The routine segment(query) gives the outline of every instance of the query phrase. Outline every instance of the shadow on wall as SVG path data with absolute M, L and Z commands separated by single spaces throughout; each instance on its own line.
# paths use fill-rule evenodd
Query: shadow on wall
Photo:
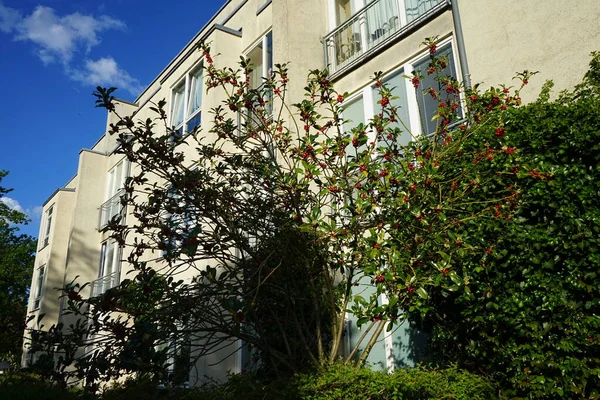
M 392 334 L 392 348 L 390 351 L 389 358 L 393 359 L 395 368 L 413 367 L 424 361 L 428 334 L 425 333 L 409 326 L 408 322 L 405 322 L 396 328 Z
M 83 285 L 99 278 L 101 245 L 100 240 L 100 235 L 98 232 L 98 240 L 82 240 L 81 238 L 90 239 L 81 231 L 75 228 L 70 235 L 69 242 L 66 255 L 63 285 L 70 283 L 77 277 L 75 283 Z M 97 247 L 90 246 L 90 243 L 97 243 Z

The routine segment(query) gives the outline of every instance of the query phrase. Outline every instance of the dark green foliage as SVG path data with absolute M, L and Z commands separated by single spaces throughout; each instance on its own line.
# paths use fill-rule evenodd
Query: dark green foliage
M 14 399 L 71 400 L 107 400 L 136 399 L 153 400 L 157 399 L 184 400 L 290 400 L 298 399 L 317 400 L 377 400 L 408 399 L 412 400 L 451 399 L 485 400 L 497 397 L 498 390 L 494 383 L 487 378 L 471 374 L 453 367 L 438 370 L 419 368 L 397 370 L 393 375 L 348 365 L 334 364 L 326 368 L 310 373 L 299 374 L 290 379 L 279 380 L 265 384 L 248 375 L 232 375 L 227 383 L 219 385 L 213 384 L 198 388 L 157 387 L 156 383 L 149 379 L 128 380 L 125 384 L 106 389 L 96 397 L 81 391 L 69 390 L 43 383 L 35 375 L 13 374 L 4 379 L 0 379 L 0 398 Z
M 418 368 L 398 370 L 390 375 L 383 372 L 375 372 L 365 368 L 358 369 L 351 366 L 334 365 L 320 373 L 298 376 L 297 383 L 299 398 L 315 400 L 326 399 L 345 399 L 349 400 L 386 399 L 465 399 L 478 400 L 489 399 L 497 397 L 497 390 L 493 383 L 484 377 L 471 374 L 453 367 L 441 370 Z
M 327 302 L 323 273 L 319 269 L 325 268 L 316 247 L 311 245 L 311 236 L 292 227 L 281 227 L 277 235 L 265 242 L 254 258 L 243 263 L 243 270 L 246 277 L 244 294 L 246 306 L 242 309 L 244 322 L 250 325 L 264 344 L 253 351 L 256 360 L 248 360 L 246 367 L 251 367 L 260 358 L 259 374 L 263 376 L 281 376 L 283 371 L 304 370 L 317 361 L 312 353 L 317 353 L 318 342 L 323 340 L 327 349 L 331 339 L 331 330 L 329 324 L 332 318 Z M 314 352 L 306 351 L 307 347 Z
M 243 399 L 248 400 L 279 399 L 292 400 L 296 399 L 319 400 L 376 400 L 409 399 L 413 400 L 450 399 L 486 400 L 497 397 L 497 389 L 491 381 L 483 377 L 471 374 L 453 367 L 440 370 L 433 370 L 417 368 L 399 370 L 392 374 L 385 373 L 343 364 L 334 364 L 317 372 L 299 374 L 288 380 L 279 380 L 266 385 L 246 375 L 233 375 L 226 384 L 203 388 L 198 391 L 187 391 L 175 390 L 167 391 L 174 399 L 215 400 L 232 400 Z M 102 400 L 113 400 L 112 396 L 102 397 Z
M 36 240 L 31 236 L 19 234 L 18 227 L 13 224 L 27 223 L 27 216 L 15 210 L 10 210 L 6 204 L 0 201 L 0 361 L 7 361 L 16 366 L 20 363 L 23 333 L 25 328 L 27 302 L 32 274 L 36 248 Z M 10 191 L 0 186 L 0 198 Z M 8 173 L 0 169 L 0 182 Z
M 484 371 L 497 378 L 508 396 L 532 398 L 599 398 L 600 394 L 600 227 L 600 100 L 596 77 L 598 73 L 596 58 L 583 84 L 573 94 L 565 94 L 551 103 L 543 99 L 518 109 L 513 109 L 503 115 L 506 144 L 515 149 L 528 171 L 519 171 L 520 176 L 528 175 L 534 179 L 522 179 L 519 195 L 522 202 L 515 217 L 507 221 L 498 221 L 496 230 L 478 227 L 481 237 L 490 248 L 490 255 L 484 261 L 485 270 L 477 275 L 478 284 L 471 287 L 474 297 L 459 296 L 441 302 L 433 330 L 432 357 L 461 363 L 475 371 Z M 477 231 L 475 227 L 466 227 L 472 231 Z
M 13 400 L 91 400 L 91 397 L 86 397 L 82 392 L 75 390 L 68 390 L 56 385 L 49 384 L 42 381 L 40 375 L 18 372 L 13 373 L 8 373 L 0 376 L 0 399 Z

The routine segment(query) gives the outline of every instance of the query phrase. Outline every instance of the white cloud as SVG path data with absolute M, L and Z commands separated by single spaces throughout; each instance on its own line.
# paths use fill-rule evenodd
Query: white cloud
M 31 209 L 24 209 L 17 200 L 9 197 L 0 197 L 0 203 L 4 203 L 9 209 L 17 211 L 23 213 L 28 216 L 31 220 L 35 221 L 39 221 L 41 218 L 43 207 L 41 206 L 36 206 Z
M 120 89 L 124 89 L 134 95 L 138 95 L 143 89 L 138 80 L 130 76 L 126 71 L 122 69 L 112 57 L 106 57 L 96 60 L 86 60 L 83 69 L 70 71 L 70 76 L 72 79 L 93 86 L 114 86 Z
M 137 80 L 129 75 L 125 70 L 121 69 L 112 57 L 103 57 L 94 61 L 87 59 L 82 67 L 75 67 L 78 63 L 75 57 L 80 54 L 88 54 L 92 48 L 101 42 L 100 33 L 110 30 L 122 30 L 126 28 L 125 23 L 117 19 L 104 15 L 97 17 L 75 13 L 63 16 L 59 16 L 53 8 L 38 5 L 31 14 L 23 17 L 18 10 L 4 6 L 0 0 L 0 31 L 14 35 L 15 40 L 34 44 L 38 56 L 43 63 L 47 65 L 52 63 L 59 62 L 64 66 L 65 73 L 72 79 L 87 85 L 98 85 L 115 86 L 128 91 L 135 95 L 139 94 L 142 88 Z
M 25 211 L 21 206 L 18 201 L 9 197 L 0 197 L 0 202 L 4 203 L 8 208 L 22 213 L 25 213 Z
M 66 65 L 72 59 L 74 54 L 79 51 L 89 52 L 92 47 L 100 44 L 99 32 L 114 29 L 123 29 L 127 26 L 121 21 L 105 15 L 96 17 L 75 13 L 61 17 L 57 15 L 54 9 L 40 5 L 28 16 L 22 17 L 18 11 L 0 4 L 0 28 L 7 33 L 15 32 L 15 40 L 32 42 L 36 45 L 38 55 L 44 63 L 59 61 Z
M 43 208 L 42 206 L 35 206 L 32 210 L 28 210 L 27 214 L 33 219 L 35 220 L 39 220 L 42 214 Z
M 7 7 L 5 7 L 0 1 L 0 31 L 7 33 L 11 33 L 15 28 L 19 22 L 22 18 L 20 14 L 17 10 Z

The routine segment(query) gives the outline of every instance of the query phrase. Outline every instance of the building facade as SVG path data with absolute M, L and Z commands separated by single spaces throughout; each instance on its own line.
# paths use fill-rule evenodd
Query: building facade
M 483 87 L 509 82 L 514 73 L 527 69 L 542 71 L 522 94 L 524 100 L 534 100 L 546 79 L 554 79 L 556 92 L 572 87 L 586 71 L 590 52 L 598 48 L 600 33 L 596 22 L 600 16 L 600 4 L 595 0 L 581 0 L 575 8 L 562 2 L 508 0 L 494 3 L 471 0 L 229 0 L 132 103 L 118 101 L 120 115 L 136 113 L 137 119 L 152 117 L 151 104 L 167 98 L 169 124 L 184 134 L 210 123 L 208 111 L 224 99 L 217 94 L 203 89 L 202 54 L 195 49 L 200 41 L 210 42 L 213 53 L 221 53 L 217 64 L 236 66 L 240 56 L 248 57 L 256 67 L 251 81 L 258 84 L 269 75 L 274 63 L 289 63 L 288 98 L 291 104 L 302 98 L 308 70 L 327 67 L 339 93 L 349 92 L 343 117 L 353 121 L 344 128 L 366 121 L 379 112 L 372 77 L 375 71 L 382 71 L 384 79 L 393 89 L 401 115 L 413 134 L 428 134 L 434 127 L 430 121 L 437 105 L 418 95 L 403 76 L 426 67 L 429 55 L 421 43 L 428 37 L 439 37 L 439 51 L 448 56 L 449 64 L 446 71 L 464 82 L 481 83 Z M 89 296 L 96 296 L 119 284 L 128 270 L 121 248 L 101 230 L 116 214 L 128 218 L 119 201 L 125 179 L 136 169 L 116 153 L 116 137 L 105 134 L 91 148 L 81 150 L 76 175 L 49 197 L 44 206 L 28 311 L 34 317 L 29 323 L 29 330 L 60 323 L 62 306 L 57 290 L 77 278 L 79 282 L 89 282 Z M 416 363 L 425 338 L 410 329 L 399 329 L 381 337 L 368 360 L 374 368 L 387 369 Z M 199 362 L 197 375 L 225 379 L 227 371 L 241 372 L 240 354 L 227 357 L 216 354 Z M 359 337 L 351 316 L 347 324 L 347 343 L 350 347 Z M 360 288 L 366 295 L 374 289 L 365 281 Z M 24 350 L 24 364 L 36 356 Z M 106 131 L 114 120 L 109 115 Z M 42 322 L 36 317 L 43 314 Z

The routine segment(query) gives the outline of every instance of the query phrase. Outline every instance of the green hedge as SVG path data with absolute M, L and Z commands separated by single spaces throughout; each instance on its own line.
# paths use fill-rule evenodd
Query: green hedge
M 498 389 L 489 379 L 462 371 L 454 367 L 438 370 L 420 368 L 399 370 L 392 374 L 351 366 L 336 364 L 315 372 L 296 375 L 292 379 L 275 381 L 268 384 L 264 384 L 246 375 L 233 375 L 226 384 L 188 390 L 176 389 L 157 391 L 146 383 L 132 385 L 107 392 L 101 400 L 115 400 L 125 398 L 161 399 L 194 400 L 275 400 L 279 399 L 336 400 L 395 400 L 458 399 L 481 400 L 497 398 Z
M 497 398 L 498 389 L 489 379 L 462 371 L 454 367 L 437 370 L 420 368 L 399 370 L 392 374 L 377 372 L 364 368 L 335 364 L 319 371 L 297 375 L 287 380 L 280 380 L 265 384 L 248 375 L 232 375 L 227 383 L 220 385 L 208 385 L 200 388 L 184 389 L 175 388 L 157 389 L 157 385 L 149 380 L 137 380 L 105 390 L 103 394 L 96 397 L 87 395 L 80 391 L 64 389 L 60 387 L 41 382 L 39 377 L 29 374 L 16 373 L 0 378 L 0 399 L 21 400 L 113 400 L 132 399 L 155 400 L 293 400 L 297 399 L 318 400 L 332 399 L 349 400 L 459 399 L 480 400 Z
M 519 196 L 523 204 L 511 221 L 498 221 L 496 230 L 479 235 L 480 240 L 490 247 L 490 254 L 482 259 L 462 260 L 464 265 L 484 266 L 469 272 L 478 285 L 471 285 L 472 296 L 457 296 L 439 300 L 437 312 L 440 318 L 431 323 L 431 361 L 447 360 L 473 371 L 484 371 L 495 379 L 504 389 L 503 393 L 511 398 L 544 399 L 566 398 L 600 399 L 600 82 L 591 79 L 600 75 L 600 58 L 597 54 L 590 72 L 586 77 L 586 86 L 550 102 L 545 94 L 536 102 L 503 113 L 506 146 L 514 149 L 526 168 L 518 173 L 534 179 L 522 179 Z M 479 226 L 464 224 L 465 231 L 473 235 Z M 481 132 L 489 137 L 493 138 L 493 132 Z
M 40 376 L 35 374 L 19 372 L 11 372 L 0 375 L 0 399 L 5 400 L 86 400 L 82 393 L 76 390 L 68 390 L 56 385 L 44 382 Z
M 381 400 L 404 399 L 417 400 L 424 399 L 462 399 L 479 400 L 496 398 L 498 391 L 494 384 L 489 379 L 460 370 L 455 367 L 440 370 L 419 368 L 409 369 L 401 369 L 390 375 L 383 372 L 377 372 L 367 369 L 358 369 L 348 366 L 335 365 L 319 373 L 299 376 L 296 378 L 298 394 L 301 399 L 319 400 L 323 399 L 368 400 Z

